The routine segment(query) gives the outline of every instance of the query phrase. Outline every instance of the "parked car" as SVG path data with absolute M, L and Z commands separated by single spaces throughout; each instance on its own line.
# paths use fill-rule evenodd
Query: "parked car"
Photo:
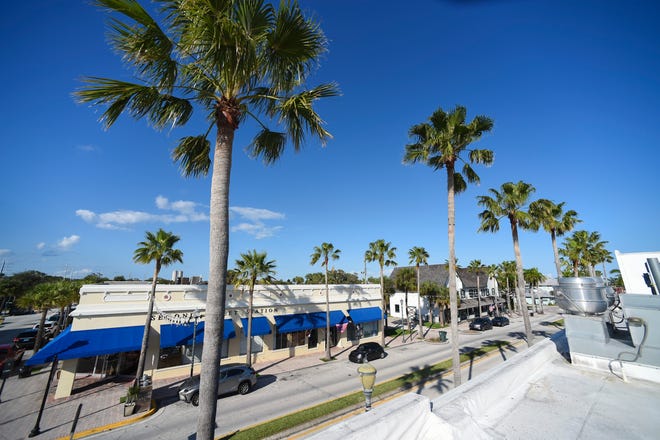
M 491 321 L 493 326 L 497 326 L 502 327 L 510 324 L 510 322 L 508 318 L 503 316 L 496 316 L 498 317 L 494 317 Z
M 225 394 L 236 392 L 240 394 L 246 394 L 257 384 L 257 378 L 255 370 L 245 364 L 228 364 L 226 365 L 221 365 L 219 370 L 218 393 L 219 396 Z M 179 399 L 198 407 L 199 402 L 199 398 L 200 376 L 196 375 L 182 382 L 178 390 Z
M 19 348 L 28 349 L 34 349 L 36 341 L 37 331 L 36 329 L 30 329 L 19 333 L 14 337 L 13 341 L 15 346 Z
M 46 320 L 43 325 L 43 327 L 44 335 L 48 336 L 52 336 L 54 332 L 57 322 L 55 321 L 50 321 Z M 39 323 L 35 323 L 32 328 L 36 330 L 40 329 L 39 328 Z
M 488 317 L 479 317 L 477 318 L 476 318 L 470 323 L 469 328 L 471 330 L 478 330 L 482 331 L 492 329 L 493 325 L 491 321 Z
M 381 358 L 385 358 L 386 354 L 382 346 L 375 342 L 370 342 L 361 344 L 355 349 L 349 353 L 349 361 L 356 363 L 362 363 L 376 359 Z
M 11 344 L 0 344 L 0 373 L 4 373 L 6 371 L 12 371 L 16 365 L 20 364 L 25 350 L 21 348 L 18 348 Z

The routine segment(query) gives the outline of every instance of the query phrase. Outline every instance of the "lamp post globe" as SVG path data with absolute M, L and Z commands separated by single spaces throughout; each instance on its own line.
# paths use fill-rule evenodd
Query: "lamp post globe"
M 371 399 L 376 378 L 377 369 L 368 363 L 359 366 L 357 370 L 360 376 L 362 386 L 365 399 L 365 411 L 369 411 L 371 408 Z

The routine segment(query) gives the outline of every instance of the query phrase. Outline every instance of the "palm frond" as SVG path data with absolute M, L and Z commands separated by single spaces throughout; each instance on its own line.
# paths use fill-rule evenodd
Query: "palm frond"
M 470 162 L 480 164 L 491 165 L 494 160 L 494 154 L 492 150 L 484 149 L 476 149 L 470 151 L 469 156 Z
M 262 158 L 265 164 L 271 164 L 277 161 L 283 152 L 286 142 L 286 137 L 284 133 L 272 131 L 264 127 L 255 137 L 247 149 L 249 154 L 253 158 Z
M 469 163 L 464 163 L 463 167 L 462 172 L 467 178 L 468 182 L 472 183 L 476 183 L 478 184 L 480 183 L 480 179 L 479 177 L 470 165 Z
M 207 175 L 210 169 L 211 163 L 211 146 L 205 134 L 201 136 L 191 136 L 182 138 L 172 154 L 174 161 L 179 162 L 181 171 L 183 175 L 196 177 L 200 175 Z
M 461 173 L 457 172 L 454 172 L 453 181 L 454 179 L 454 192 L 457 194 L 464 192 L 467 188 L 467 184 Z
M 290 137 L 296 151 L 300 150 L 306 132 L 318 137 L 323 146 L 328 139 L 333 137 L 323 126 L 324 122 L 313 109 L 313 104 L 317 99 L 326 97 L 337 96 L 339 93 L 337 86 L 333 83 L 319 85 L 313 89 L 305 91 L 289 97 L 278 103 L 278 113 L 280 117 L 280 122 L 284 124 L 287 129 L 287 133 Z
M 106 128 L 110 127 L 124 111 L 128 111 L 131 116 L 137 119 L 145 117 L 156 128 L 160 129 L 168 125 L 175 126 L 184 125 L 189 119 L 192 114 L 193 108 L 188 100 L 175 97 L 171 95 L 160 93 L 156 87 L 103 78 L 90 77 L 83 80 L 87 85 L 74 93 L 79 102 L 108 105 L 107 109 L 101 117 L 101 121 Z

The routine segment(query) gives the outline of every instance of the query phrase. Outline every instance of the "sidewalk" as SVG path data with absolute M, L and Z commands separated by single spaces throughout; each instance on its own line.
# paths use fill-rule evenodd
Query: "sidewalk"
M 132 423 L 152 414 L 155 410 L 144 411 L 129 417 L 123 415 L 123 406 L 119 400 L 125 393 L 133 377 L 124 376 L 101 379 L 92 377 L 77 379 L 75 383 L 75 394 L 69 397 L 55 400 L 54 395 L 57 378 L 54 378 L 39 425 L 40 434 L 34 437 L 39 440 L 68 439 L 78 406 L 82 405 L 80 414 L 75 431 L 77 438 Z M 6 379 L 0 398 L 0 440 L 16 440 L 25 439 L 35 426 L 50 370 L 49 365 L 27 378 L 20 378 L 14 375 Z M 254 367 L 258 374 L 269 374 L 276 375 L 324 363 L 319 359 L 324 356 L 321 352 L 277 361 L 255 363 Z M 158 407 L 159 402 L 177 400 L 176 390 L 179 384 L 186 376 L 175 379 L 153 381 L 153 399 Z M 422 341 L 415 334 L 403 340 L 402 336 L 385 338 L 387 349 Z M 333 348 L 333 356 L 339 359 L 346 359 L 353 346 Z M 424 336 L 428 339 L 438 339 L 438 329 L 430 329 Z M 468 332 L 466 320 L 459 324 L 459 332 Z

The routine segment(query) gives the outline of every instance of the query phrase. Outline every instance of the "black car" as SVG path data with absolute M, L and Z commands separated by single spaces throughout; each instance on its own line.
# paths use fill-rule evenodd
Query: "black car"
M 476 318 L 470 323 L 469 328 L 471 330 L 478 330 L 482 331 L 492 329 L 493 325 L 491 321 L 488 317 L 479 317 L 477 318 Z
M 19 348 L 30 349 L 34 349 L 36 341 L 37 329 L 31 329 L 19 333 L 14 337 L 13 341 L 15 346 Z
M 508 318 L 503 316 L 497 316 L 492 319 L 492 325 L 502 327 L 510 324 L 510 322 Z
M 349 354 L 349 361 L 356 363 L 362 363 L 376 359 L 380 358 L 384 358 L 386 354 L 382 346 L 375 342 L 370 342 L 361 344 Z

